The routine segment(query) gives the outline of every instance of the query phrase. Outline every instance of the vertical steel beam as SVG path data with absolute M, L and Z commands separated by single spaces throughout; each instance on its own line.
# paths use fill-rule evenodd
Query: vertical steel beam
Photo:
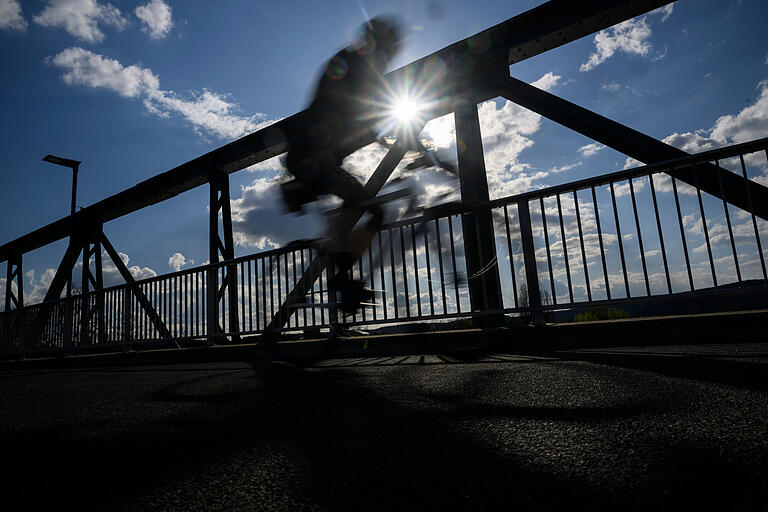
M 96 343 L 104 339 L 104 298 L 102 293 L 103 285 L 102 258 L 102 251 L 100 235 L 102 231 L 101 227 L 91 229 L 84 238 L 82 260 L 81 319 L 80 342 L 82 346 L 90 345 L 90 329 L 92 317 L 96 314 L 97 322 Z M 91 271 L 90 262 L 92 256 L 94 260 L 94 272 Z M 91 292 L 95 292 L 93 303 L 92 305 Z
M 234 249 L 228 174 L 223 173 L 210 176 L 209 243 L 210 264 L 214 265 L 219 262 L 219 255 L 223 261 L 234 260 Z M 212 266 L 209 270 L 209 303 L 208 332 L 209 336 L 216 336 L 221 335 L 228 331 L 236 337 L 239 331 L 238 312 L 239 305 L 238 300 L 236 264 L 226 265 L 221 290 L 218 285 L 218 270 Z M 223 297 L 225 290 L 228 294 L 228 321 L 229 327 L 227 331 L 225 318 L 219 318 L 219 309 L 221 303 L 221 314 L 225 312 Z M 223 241 L 220 235 L 218 221 L 219 213 L 221 211 Z
M 5 333 L 0 334 L 8 334 L 8 342 L 16 336 L 18 340 L 19 352 L 24 352 L 24 308 L 23 285 L 22 254 L 18 253 L 8 258 L 7 265 L 5 299 L 5 307 L 6 317 L 13 320 Z M 13 307 L 16 311 L 15 315 L 9 314 Z M 14 282 L 16 286 L 15 293 L 13 289 Z
M 6 289 L 5 292 L 5 311 L 9 311 L 13 308 L 19 309 L 23 307 L 23 287 L 22 264 L 22 254 L 16 254 L 7 259 Z M 16 285 L 16 290 L 14 293 L 13 286 L 14 282 Z
M 530 309 L 530 322 L 535 325 L 539 325 L 543 324 L 541 312 L 541 296 L 539 286 L 538 274 L 532 230 L 529 206 L 527 198 L 517 202 L 521 234 L 521 238 L 526 278 L 526 283 L 528 306 Z
M 472 312 L 501 310 L 502 306 L 500 302 L 500 281 L 497 262 L 492 213 L 487 210 L 476 210 L 462 216 L 462 227 L 468 276 L 470 303 Z M 488 201 L 489 194 L 477 106 L 474 100 L 461 100 L 454 104 L 454 112 L 457 142 L 458 166 L 462 202 L 470 206 Z M 486 327 L 503 323 L 503 314 L 478 321 L 481 326 Z

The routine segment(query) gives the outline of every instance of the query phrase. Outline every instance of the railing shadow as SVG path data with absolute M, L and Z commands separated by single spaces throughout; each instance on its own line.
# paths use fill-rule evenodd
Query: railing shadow
M 190 371 L 52 373 L 33 377 L 43 380 L 34 394 L 24 376 L 8 381 L 2 409 L 8 418 L 3 428 L 2 504 L 32 510 L 54 502 L 78 503 L 84 509 L 260 509 L 264 508 L 399 509 L 576 508 L 580 506 L 639 509 L 666 503 L 667 497 L 649 491 L 672 488 L 681 501 L 704 497 L 712 504 L 737 504 L 732 495 L 712 496 L 713 473 L 748 501 L 756 479 L 720 452 L 662 436 L 626 440 L 626 428 L 685 408 L 685 401 L 659 400 L 655 390 L 622 381 L 616 368 L 606 370 L 605 365 L 628 366 L 626 361 L 571 354 L 536 365 L 496 364 L 480 368 L 457 364 L 347 368 L 305 368 L 256 360 L 247 365 L 190 365 Z M 595 395 L 581 401 L 584 390 L 575 379 L 601 380 L 620 397 Z M 570 367 L 566 382 L 549 382 L 539 374 Z M 646 449 L 651 453 L 651 468 L 630 464 Z M 672 472 L 638 483 L 635 478 L 652 476 L 657 465 Z M 588 358 L 602 364 L 590 369 L 578 363 Z M 596 425 L 603 425 L 605 438 L 594 438 Z M 599 483 L 616 481 L 616 489 L 605 489 Z

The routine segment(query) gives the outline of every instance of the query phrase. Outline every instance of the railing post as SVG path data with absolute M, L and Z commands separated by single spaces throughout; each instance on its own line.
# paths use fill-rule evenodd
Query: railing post
M 89 341 L 90 306 L 89 301 L 90 297 L 89 290 L 90 268 L 90 258 L 91 254 L 90 245 L 90 238 L 84 237 L 82 253 L 81 297 L 80 312 L 80 346 L 84 347 L 90 344 Z
M 131 296 L 131 290 L 127 284 L 122 288 L 123 294 L 123 350 L 128 351 L 128 343 L 130 342 L 132 325 Z
M 64 318 L 64 331 L 63 348 L 64 352 L 68 352 L 72 345 L 72 341 L 74 320 L 74 316 L 73 299 L 71 295 L 65 298 L 64 311 L 65 320 Z
M 206 293 L 207 297 L 206 310 L 206 329 L 207 345 L 215 345 L 215 338 L 219 333 L 218 304 L 217 296 L 218 282 L 216 268 L 210 265 L 206 271 Z
M 535 250 L 533 239 L 529 206 L 527 199 L 523 199 L 517 202 L 521 234 L 522 246 L 526 276 L 526 284 L 531 323 L 535 325 L 543 325 L 541 310 L 541 296 L 539 286 Z

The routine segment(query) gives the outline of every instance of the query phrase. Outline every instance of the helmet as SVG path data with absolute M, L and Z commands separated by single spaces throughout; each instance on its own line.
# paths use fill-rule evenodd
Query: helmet
M 398 52 L 403 33 L 402 26 L 398 18 L 392 15 L 379 15 L 371 19 L 362 26 L 364 41 L 376 49 L 384 51 L 390 59 Z

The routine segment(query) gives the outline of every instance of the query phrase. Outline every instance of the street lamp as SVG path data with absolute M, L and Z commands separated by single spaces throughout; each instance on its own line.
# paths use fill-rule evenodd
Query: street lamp
M 71 243 L 74 230 L 74 217 L 76 205 L 77 175 L 80 163 L 80 161 L 73 160 L 52 155 L 49 154 L 44 157 L 43 161 L 62 166 L 71 168 L 73 172 L 71 209 L 70 220 L 70 243 Z M 68 299 L 71 295 L 72 287 L 72 269 L 74 262 L 70 260 L 70 275 L 67 284 L 66 296 Z
M 76 206 L 77 173 L 81 162 L 79 161 L 73 160 L 48 154 L 42 159 L 44 161 L 58 165 L 71 168 L 73 172 L 72 192 L 71 215 L 74 215 Z

